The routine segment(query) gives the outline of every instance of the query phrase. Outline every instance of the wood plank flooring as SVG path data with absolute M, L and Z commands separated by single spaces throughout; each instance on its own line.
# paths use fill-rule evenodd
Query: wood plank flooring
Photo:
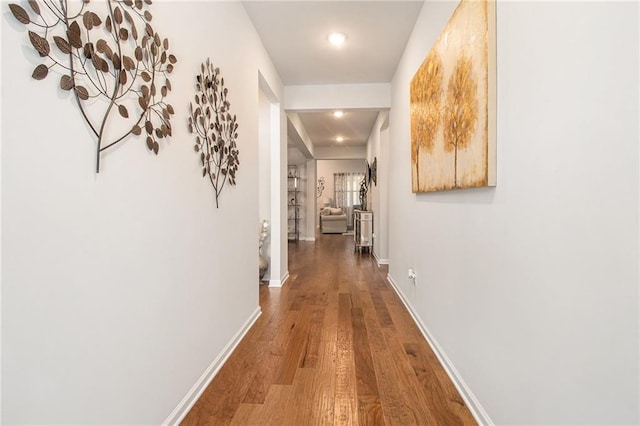
M 320 235 L 316 242 L 289 243 L 290 277 L 283 289 L 260 286 L 260 303 L 263 313 L 183 421 L 183 425 L 474 425 L 475 421 L 419 330 L 386 279 L 386 268 L 378 268 L 371 254 L 355 252 L 352 237 L 337 235 Z

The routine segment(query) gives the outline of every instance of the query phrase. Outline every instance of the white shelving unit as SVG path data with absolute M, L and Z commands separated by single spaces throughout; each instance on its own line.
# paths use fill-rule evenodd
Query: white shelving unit
M 287 178 L 288 182 L 287 189 L 288 198 L 287 196 L 288 238 L 289 241 L 299 241 L 300 237 L 300 227 L 302 203 L 303 199 L 301 189 L 303 188 L 302 183 L 303 179 L 299 176 L 298 167 L 294 165 L 289 165 Z

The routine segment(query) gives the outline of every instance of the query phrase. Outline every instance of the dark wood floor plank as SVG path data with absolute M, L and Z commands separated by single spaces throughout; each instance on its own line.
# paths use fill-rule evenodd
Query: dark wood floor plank
M 273 383 L 278 384 L 292 384 L 295 375 L 300 365 L 300 361 L 303 353 L 308 343 L 308 339 L 309 327 L 311 319 L 311 312 L 303 312 L 301 320 L 294 324 L 293 332 L 287 346 L 286 347 L 277 371 L 274 377 Z
M 338 303 L 338 322 L 337 345 L 337 350 L 351 350 L 353 346 L 351 320 L 351 299 L 349 293 L 340 293 Z
M 402 303 L 395 294 L 390 296 L 381 293 L 388 313 L 392 321 L 395 325 L 395 334 L 402 343 L 414 343 L 422 341 L 425 341 L 424 337 L 408 312 Z
M 325 314 L 322 328 L 321 341 L 326 344 L 325 342 L 337 342 L 338 322 L 338 315 L 339 311 L 338 306 L 338 299 L 339 297 L 337 291 L 328 296 L 328 304 L 325 310 Z
M 378 395 L 376 376 L 373 364 L 371 351 L 363 314 L 362 309 L 358 308 L 354 308 L 351 312 L 352 316 L 354 358 L 358 395 Z
M 284 312 L 277 322 L 273 326 L 275 327 L 275 331 L 270 340 L 265 343 L 273 355 L 284 355 L 285 350 L 291 339 L 298 323 L 301 321 L 302 315 L 302 311 L 291 311 L 289 310 Z
M 379 324 L 380 322 L 381 327 L 392 327 L 394 324 L 392 320 L 386 305 L 384 301 L 380 292 L 376 290 L 371 290 L 370 294 L 375 310 L 378 316 Z
M 294 299 L 291 305 L 290 310 L 302 310 L 303 308 L 306 304 L 307 299 L 310 295 L 303 293 L 299 293 Z
M 363 298 L 364 303 L 363 312 L 369 338 L 370 345 L 372 352 L 378 352 L 387 350 L 386 340 L 382 329 L 379 324 L 377 314 L 371 302 L 370 298 Z
M 241 426 L 252 425 L 267 425 L 272 426 L 288 425 L 295 426 L 292 420 L 287 416 L 291 415 L 290 408 L 293 403 L 294 393 L 293 387 L 289 385 L 272 385 L 270 388 L 266 398 L 264 404 L 241 404 L 237 411 L 237 422 L 235 416 L 232 422 L 233 425 Z
M 336 382 L 334 412 L 334 424 L 339 425 L 354 425 L 358 424 L 357 407 L 356 380 L 354 368 L 353 351 L 337 348 L 336 353 Z
M 361 292 L 355 282 L 352 282 L 348 284 L 349 290 L 349 294 L 351 299 L 351 303 L 353 308 L 360 308 L 362 307 L 361 296 Z
M 300 365 L 303 368 L 314 368 L 318 366 L 320 351 L 322 327 L 324 320 L 324 309 L 314 309 L 312 315 L 309 329 L 308 342 L 302 357 Z
M 290 289 L 297 289 L 301 288 L 302 284 L 302 280 L 298 280 L 299 275 L 297 271 L 296 272 L 290 271 L 290 274 L 288 279 L 287 280 L 287 285 L 288 285 Z
M 351 299 L 349 293 L 340 293 L 338 304 L 339 309 L 337 341 L 336 344 L 336 381 L 334 413 L 334 424 L 339 425 L 346 425 L 357 424 L 356 376 L 355 375 L 353 345 L 353 337 L 351 319 Z
M 265 347 L 261 356 L 257 360 L 259 367 L 253 380 L 250 385 L 242 402 L 249 404 L 263 404 L 265 400 L 268 391 L 274 380 L 278 368 L 282 363 L 282 356 L 270 354 L 269 349 Z
M 322 368 L 305 368 L 300 370 L 294 381 L 294 397 L 295 413 L 294 424 L 301 425 L 332 425 L 334 420 L 335 396 L 334 392 L 335 386 L 335 371 L 333 367 L 335 359 L 335 345 L 327 345 L 324 351 L 319 357 L 319 362 Z
M 420 385 L 413 371 L 407 361 L 395 352 L 387 351 L 378 353 L 376 359 L 376 372 L 379 378 L 379 387 L 380 397 L 387 422 L 394 425 L 438 425 L 437 420 L 426 404 Z
M 382 426 L 388 424 L 385 420 L 379 395 L 358 395 L 358 415 L 359 425 L 371 425 Z
M 421 345 L 413 343 L 404 344 L 406 353 L 412 365 L 414 371 L 425 393 L 426 401 L 438 424 L 443 424 L 455 426 L 461 425 L 476 424 L 465 415 L 467 411 L 464 402 L 457 392 L 453 393 L 449 392 L 442 384 L 439 379 L 437 371 L 440 366 L 433 366 L 428 360 Z
M 294 425 L 332 425 L 334 421 L 336 378 L 336 355 L 334 342 L 323 347 L 323 352 L 319 355 L 318 368 L 306 368 L 301 370 L 294 381 L 295 409 Z

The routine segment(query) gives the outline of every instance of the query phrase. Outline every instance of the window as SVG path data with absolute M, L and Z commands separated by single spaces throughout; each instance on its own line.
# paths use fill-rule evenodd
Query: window
M 360 199 L 359 195 L 360 191 L 360 186 L 365 177 L 365 173 L 334 173 L 334 192 L 335 206 L 343 209 L 347 216 L 347 226 L 352 229 L 353 225 L 353 212 L 354 206 L 360 206 Z

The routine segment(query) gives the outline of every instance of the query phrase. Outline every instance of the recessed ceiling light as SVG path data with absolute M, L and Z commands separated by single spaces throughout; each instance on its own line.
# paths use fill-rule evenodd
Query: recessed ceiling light
M 328 39 L 331 44 L 338 47 L 343 45 L 346 39 L 346 38 L 345 34 L 337 32 L 334 32 L 329 35 Z
M 337 136 L 336 139 L 337 142 L 343 142 L 344 140 L 345 139 L 341 136 Z
M 343 111 L 337 110 L 339 111 L 334 111 L 333 114 L 335 118 L 339 118 L 343 117 L 344 114 Z

